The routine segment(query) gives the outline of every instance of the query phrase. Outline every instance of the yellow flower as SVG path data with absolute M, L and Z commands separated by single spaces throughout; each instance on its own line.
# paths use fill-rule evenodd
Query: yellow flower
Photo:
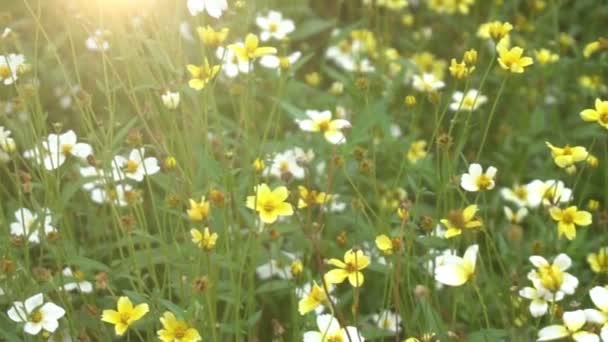
M 301 315 L 304 315 L 316 309 L 320 305 L 324 304 L 327 300 L 327 295 L 323 287 L 319 286 L 316 282 L 313 282 L 313 285 L 309 293 L 303 298 L 299 301 L 298 306 L 298 310 Z
M 503 46 L 498 46 L 497 50 L 499 54 L 498 61 L 501 67 L 505 70 L 507 70 L 513 73 L 523 73 L 525 67 L 533 64 L 532 58 L 522 56 L 523 52 L 522 48 L 517 46 L 510 49 Z
M 473 49 L 471 49 L 466 51 L 465 52 L 463 58 L 464 62 L 468 64 L 469 65 L 475 65 L 477 62 L 478 54 L 477 50 Z
M 282 186 L 272 190 L 264 183 L 254 187 L 255 195 L 247 197 L 246 206 L 251 209 L 258 211 L 262 222 L 270 224 L 275 222 L 279 216 L 289 216 L 293 215 L 293 210 L 292 205 L 284 201 L 288 198 L 289 193 L 286 187 Z
M 326 273 L 324 277 L 326 283 L 333 284 L 338 284 L 343 282 L 347 277 L 352 287 L 360 287 L 364 282 L 364 277 L 362 272 L 359 272 L 370 264 L 369 258 L 363 254 L 363 253 L 360 249 L 355 252 L 351 249 L 346 252 L 344 256 L 344 262 L 337 259 L 331 259 L 327 261 L 327 263 L 336 267 L 338 267 Z
M 290 268 L 290 271 L 293 277 L 297 277 L 301 275 L 303 271 L 304 267 L 301 261 L 296 259 L 297 260 L 292 261 Z
M 585 58 L 588 58 L 593 54 L 598 51 L 601 47 L 600 41 L 594 41 L 585 45 L 584 49 L 583 50 L 583 54 Z
M 428 143 L 424 140 L 417 140 L 412 143 L 409 148 L 407 154 L 407 159 L 413 164 L 417 163 L 420 160 L 426 157 L 427 153 L 426 148 Z
M 202 221 L 208 217 L 210 210 L 210 205 L 209 201 L 206 201 L 204 196 L 202 195 L 200 203 L 192 199 L 189 200 L 190 207 L 187 211 L 188 217 L 189 215 L 190 220 L 195 221 Z
M 220 65 L 215 65 L 211 66 L 207 58 L 205 58 L 203 64 L 199 66 L 193 65 L 191 64 L 187 65 L 187 69 L 191 75 L 191 79 L 189 82 L 189 86 L 195 90 L 199 90 L 203 89 L 208 82 L 213 79 L 220 69 Z
M 546 142 L 547 146 L 550 148 L 552 156 L 556 165 L 562 168 L 566 168 L 572 166 L 574 163 L 586 160 L 588 156 L 588 152 L 585 148 L 581 146 L 577 146 L 571 147 L 567 145 L 562 148 L 554 146 L 548 142 Z
M 501 40 L 502 38 L 506 37 L 513 28 L 513 27 L 509 22 L 491 21 L 493 22 L 488 22 L 481 25 L 478 30 L 478 36 L 485 38 L 491 38 L 497 41 Z
M 235 54 L 240 61 L 245 62 L 249 62 L 249 61 L 265 55 L 276 54 L 277 52 L 276 48 L 270 47 L 259 46 L 259 41 L 258 37 L 254 34 L 250 33 L 246 37 L 244 44 L 232 44 L 228 46 Z
M 550 63 L 554 63 L 559 60 L 559 55 L 550 51 L 550 50 L 543 48 L 535 51 L 535 57 L 538 62 L 542 65 L 548 64 Z
M 302 186 L 298 186 L 298 191 L 300 197 L 298 201 L 298 208 L 305 208 L 309 206 L 315 205 L 321 205 L 328 202 L 331 198 L 331 195 L 329 195 L 324 192 L 318 192 L 315 190 L 309 191 L 306 187 Z
M 148 304 L 144 303 L 138 305 L 134 307 L 131 301 L 128 297 L 122 296 L 117 300 L 117 310 L 103 310 L 101 320 L 104 322 L 110 323 L 115 325 L 115 331 L 117 335 L 122 336 L 131 325 L 143 317 L 149 310 Z
M 227 37 L 229 30 L 228 28 L 224 28 L 218 31 L 216 31 L 209 26 L 205 27 L 198 27 L 197 32 L 202 43 L 207 46 L 215 48 L 220 47 Z
M 197 229 L 191 229 L 190 233 L 192 238 L 192 242 L 196 244 L 198 247 L 203 249 L 207 251 L 211 251 L 215 246 L 218 237 L 217 233 L 210 233 L 209 228 L 205 227 L 203 232 Z
M 558 237 L 564 235 L 569 240 L 573 240 L 576 235 L 576 226 L 589 226 L 592 222 L 592 217 L 591 213 L 582 210 L 578 210 L 577 206 L 571 206 L 565 209 L 561 209 L 557 207 L 552 207 L 549 212 L 552 218 L 558 222 Z
M 455 60 L 457 59 L 452 58 L 449 70 L 452 76 L 457 79 L 463 79 L 467 77 L 474 71 L 475 67 L 468 67 L 466 63 L 464 61 L 459 63 Z
M 401 238 L 397 237 L 392 239 L 387 236 L 383 234 L 376 237 L 375 242 L 377 247 L 386 255 L 391 255 L 397 250 L 401 249 Z
M 198 331 L 190 326 L 187 322 L 181 320 L 177 320 L 174 314 L 166 311 L 160 319 L 163 329 L 157 331 L 158 338 L 164 342 L 194 342 L 201 341 L 202 339 Z
M 445 238 L 451 238 L 455 236 L 460 235 L 464 229 L 471 229 L 481 227 L 482 223 L 480 219 L 476 218 L 475 215 L 478 210 L 477 205 L 469 205 L 463 210 L 451 211 L 446 219 L 441 219 L 440 221 L 447 229 L 445 236 Z
M 604 128 L 608 129 L 608 101 L 604 101 L 596 97 L 595 104 L 595 109 L 586 109 L 581 112 L 580 115 L 583 120 L 587 122 L 596 122 Z
M 588 264 L 589 262 L 590 267 L 594 273 L 608 273 L 608 247 L 604 247 L 599 249 L 597 253 L 592 253 L 588 254 L 587 259 Z

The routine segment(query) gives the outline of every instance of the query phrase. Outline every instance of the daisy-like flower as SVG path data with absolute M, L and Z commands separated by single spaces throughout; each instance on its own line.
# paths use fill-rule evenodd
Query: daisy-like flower
M 499 57 L 498 58 L 498 62 L 502 69 L 507 70 L 513 73 L 524 73 L 524 68 L 533 64 L 533 59 L 530 57 L 522 56 L 523 52 L 523 48 L 517 46 L 510 49 L 498 43 L 497 48 Z
M 115 181 L 122 181 L 128 178 L 139 182 L 143 181 L 145 175 L 152 175 L 160 171 L 160 167 L 158 161 L 155 157 L 149 157 L 145 158 L 145 148 L 140 148 L 138 149 L 133 149 L 129 154 L 128 158 L 120 155 L 114 156 L 112 164 L 113 169 L 112 171 L 113 177 Z
M 413 164 L 415 164 L 420 160 L 425 158 L 427 154 L 427 142 L 424 140 L 419 140 L 412 142 L 412 143 L 409 148 L 406 156 L 409 162 Z
M 68 280 L 74 280 L 73 282 L 69 282 L 65 284 L 60 288 L 66 291 L 70 291 L 77 290 L 83 293 L 89 293 L 93 292 L 93 284 L 85 279 L 85 274 L 81 271 L 72 272 L 71 268 L 67 267 L 62 270 L 62 275 Z
M 289 195 L 289 192 L 286 187 L 282 186 L 272 190 L 264 182 L 254 187 L 255 195 L 248 196 L 246 202 L 247 207 L 258 212 L 261 220 L 264 223 L 270 224 L 275 222 L 279 216 L 289 216 L 293 215 L 293 209 L 291 204 L 285 202 Z
M 192 16 L 196 16 L 201 13 L 206 12 L 210 16 L 217 19 L 221 17 L 223 12 L 227 10 L 228 6 L 227 0 L 188 0 L 187 5 L 189 11 Z
M 445 238 L 451 238 L 458 235 L 462 234 L 463 230 L 467 229 L 471 229 L 478 228 L 482 226 L 482 221 L 474 216 L 477 213 L 478 209 L 477 205 L 470 205 L 462 210 L 456 210 L 449 212 L 447 218 L 441 219 L 440 221 L 447 229 L 445 236 Z
M 252 70 L 253 64 L 251 64 L 247 61 L 240 61 L 237 57 L 233 50 L 222 47 L 218 47 L 216 51 L 216 55 L 222 62 L 222 71 L 227 77 L 232 78 L 236 77 L 240 74 L 244 74 L 248 73 Z M 238 45 L 243 43 L 234 43 Z
M 92 51 L 98 52 L 102 52 L 106 51 L 110 48 L 110 44 L 108 39 L 110 32 L 106 30 L 99 29 L 95 31 L 94 30 L 93 34 L 86 39 L 85 44 L 86 48 Z
M 274 39 L 281 40 L 285 38 L 290 33 L 294 31 L 295 27 L 294 22 L 289 19 L 284 19 L 280 12 L 270 10 L 267 16 L 263 16 L 259 15 L 256 19 L 256 24 L 261 30 L 260 39 L 263 41 L 267 41 L 272 38 Z
M 223 28 L 217 31 L 214 30 L 211 26 L 207 25 L 206 27 L 198 27 L 197 31 L 200 41 L 206 46 L 217 48 L 217 47 L 221 46 L 226 39 L 229 33 L 229 28 Z
M 529 187 L 526 185 L 515 184 L 512 188 L 501 188 L 500 191 L 501 196 L 504 200 L 512 203 L 519 207 L 524 207 L 531 206 L 529 199 L 530 193 Z
M 130 299 L 125 296 L 121 296 L 117 302 L 117 310 L 103 310 L 101 320 L 114 325 L 116 335 L 122 336 L 132 324 L 141 319 L 149 310 L 148 304 L 144 303 L 134 306 Z
M 136 193 L 131 185 L 127 184 L 118 184 L 114 186 L 104 186 L 95 188 L 90 191 L 90 195 L 93 202 L 100 204 L 108 203 L 108 202 L 120 207 L 124 207 L 129 205 L 129 204 L 133 203 L 133 200 L 137 199 Z
M 74 156 L 86 161 L 87 157 L 92 154 L 92 148 L 89 144 L 83 143 L 79 143 L 76 135 L 74 131 L 71 130 L 59 135 L 52 133 L 42 142 L 43 147 L 47 153 L 44 153 L 43 162 L 45 168 L 50 171 L 56 169 L 65 163 L 68 156 Z
M 549 263 L 543 256 L 532 256 L 528 259 L 537 269 L 531 270 L 527 276 L 532 282 L 537 289 L 542 288 L 556 294 L 560 292 L 569 295 L 573 294 L 578 285 L 578 279 L 565 271 L 569 269 L 572 263 L 570 257 L 563 253 L 556 256 L 552 263 Z
M 17 209 L 14 214 L 16 221 L 10 224 L 10 234 L 16 236 L 23 236 L 31 243 L 36 244 L 40 243 L 40 232 L 47 235 L 58 230 L 52 225 L 52 218 L 50 210 L 47 208 L 42 208 L 40 216 L 25 208 Z
M 199 229 L 191 229 L 190 232 L 192 240 L 198 247 L 206 251 L 211 251 L 215 246 L 218 236 L 217 232 L 211 233 L 208 227 L 205 227 L 202 233 Z
M 301 56 L 301 52 L 297 51 L 285 56 L 267 55 L 262 57 L 260 60 L 260 64 L 265 67 L 271 69 L 276 69 L 280 73 L 287 70 L 297 62 Z
M 586 109 L 580 112 L 580 115 L 583 120 L 587 122 L 596 122 L 604 128 L 608 129 L 608 101 L 601 100 L 600 98 L 596 98 L 595 103 L 595 109 Z
M 195 221 L 202 221 L 206 219 L 209 215 L 210 211 L 210 202 L 205 199 L 205 196 L 202 196 L 200 201 L 196 201 L 193 199 L 189 199 L 189 209 L 187 209 L 187 214 L 190 220 Z
M 495 185 L 494 178 L 496 174 L 497 170 L 494 166 L 490 166 L 484 173 L 481 164 L 474 163 L 469 165 L 468 173 L 462 174 L 460 184 L 463 189 L 470 192 L 474 192 L 493 189 Z
M 595 253 L 590 253 L 587 257 L 587 261 L 590 267 L 594 273 L 608 273 L 608 247 L 602 247 Z
M 413 75 L 413 81 L 412 86 L 417 90 L 423 92 L 434 92 L 444 87 L 445 83 L 441 80 L 437 79 L 435 75 L 430 73 L 425 73 L 421 75 Z
M 336 267 L 336 268 L 326 273 L 324 277 L 326 283 L 331 284 L 341 284 L 347 277 L 350 284 L 354 287 L 360 287 L 364 282 L 364 277 L 361 271 L 367 267 L 370 263 L 370 259 L 360 250 L 353 251 L 351 248 L 344 255 L 344 261 L 333 258 L 325 262 L 328 264 Z
M 539 206 L 541 204 L 544 206 L 555 206 L 555 205 L 567 203 L 572 200 L 572 189 L 566 188 L 563 182 L 558 180 L 550 180 L 544 181 L 538 180 L 534 180 L 527 185 L 529 193 L 529 200 L 530 206 L 534 208 Z
M 453 101 L 450 105 L 450 109 L 453 111 L 474 111 L 482 105 L 487 102 L 487 97 L 481 94 L 478 90 L 474 89 L 467 90 L 466 96 L 463 92 L 457 91 L 453 93 L 452 98 Z
M 571 337 L 574 341 L 581 342 L 599 342 L 599 338 L 596 334 L 588 332 L 582 329 L 587 322 L 584 310 L 577 310 L 575 311 L 564 312 L 562 316 L 563 325 L 552 325 L 542 328 L 538 333 L 537 341 L 549 341 L 561 339 L 568 337 Z
M 592 301 L 597 309 L 586 309 L 584 310 L 587 322 L 590 322 L 601 326 L 601 330 L 600 335 L 603 341 L 608 341 L 608 290 L 606 287 L 596 286 L 589 291 L 589 295 Z
M 348 326 L 344 328 L 341 327 L 337 319 L 330 314 L 324 314 L 317 316 L 316 322 L 317 322 L 318 331 L 308 331 L 303 334 L 303 342 L 331 342 L 336 341 L 364 342 L 364 338 L 360 334 L 357 328 L 353 326 Z
M 52 302 L 44 302 L 43 294 L 39 293 L 27 299 L 23 302 L 13 302 L 12 306 L 7 312 L 8 317 L 13 321 L 19 323 L 25 323 L 23 328 L 25 332 L 31 335 L 37 335 L 43 330 L 49 333 L 53 333 L 58 328 L 59 324 L 58 320 L 65 315 L 65 310 Z
M 259 46 L 259 41 L 258 37 L 254 34 L 251 33 L 246 36 L 244 44 L 232 44 L 227 47 L 232 50 L 233 50 L 239 61 L 246 62 L 256 59 L 263 56 L 268 55 L 276 54 L 277 51 L 275 47 Z
M 172 312 L 166 311 L 160 319 L 163 328 L 157 331 L 157 335 L 160 340 L 164 342 L 197 342 L 202 340 L 202 339 L 198 331 L 183 320 L 178 320 Z
M 301 293 L 299 293 L 300 300 L 298 303 L 298 310 L 301 315 L 304 315 L 318 308 L 327 303 L 328 297 L 323 287 L 318 285 L 315 281 L 307 288 L 301 289 Z
M 331 195 L 327 194 L 327 193 L 315 190 L 310 190 L 304 186 L 298 186 L 298 192 L 299 196 L 298 203 L 298 208 L 300 209 L 305 208 L 310 206 L 321 205 L 326 203 L 331 200 Z
M 571 206 L 564 209 L 561 209 L 557 207 L 552 207 L 549 212 L 553 219 L 558 222 L 558 237 L 565 236 L 569 240 L 573 240 L 576 235 L 576 226 L 589 226 L 592 222 L 592 214 L 584 210 L 580 210 L 575 206 Z
M 475 274 L 476 262 L 478 251 L 478 245 L 470 245 L 467 249 L 462 257 L 451 255 L 445 255 L 441 265 L 436 267 L 434 272 L 435 280 L 445 285 L 452 286 L 460 286 L 472 279 Z
M 281 179 L 286 176 L 290 178 L 292 177 L 296 179 L 304 179 L 305 175 L 305 170 L 299 161 L 294 149 L 290 149 L 283 152 L 277 153 L 273 158 L 270 167 L 265 170 L 265 175 L 271 175 L 277 178 Z
M 485 30 L 487 30 L 487 36 L 499 42 L 502 38 L 506 37 L 513 28 L 513 26 L 508 22 L 493 21 L 484 24 L 481 26 L 485 26 Z
M 540 317 L 546 314 L 548 310 L 549 306 L 548 302 L 559 301 L 564 298 L 564 292 L 558 292 L 554 294 L 553 292 L 549 291 L 542 287 L 537 288 L 533 287 L 525 287 L 519 290 L 519 295 L 522 297 L 531 300 L 529 307 L 529 311 L 533 317 Z
M 299 126 L 301 130 L 311 132 L 322 132 L 326 140 L 332 144 L 342 144 L 346 142 L 346 138 L 341 130 L 343 129 L 351 127 L 350 122 L 344 119 L 338 119 L 332 120 L 332 113 L 328 110 L 322 111 L 310 110 L 306 110 L 306 114 L 309 119 L 299 120 L 296 119 L 296 122 Z
M 168 109 L 172 110 L 176 109 L 179 105 L 180 101 L 180 93 L 178 92 L 172 92 L 168 90 L 160 96 L 164 106 Z
M 523 220 L 528 214 L 528 209 L 524 207 L 520 207 L 515 213 L 510 207 L 505 206 L 503 209 L 505 215 L 508 221 L 514 224 L 520 224 Z
M 22 68 L 25 66 L 25 57 L 20 54 L 11 54 L 7 55 L 0 55 L 0 82 L 6 85 L 11 85 L 17 80 Z
M 189 82 L 189 86 L 193 89 L 199 91 L 203 89 L 216 75 L 220 69 L 220 65 L 211 65 L 206 57 L 202 65 L 198 66 L 191 64 L 187 65 L 187 69 L 191 76 L 192 77 Z
M 557 147 L 546 141 L 546 145 L 550 148 L 552 156 L 554 160 L 555 164 L 561 168 L 566 168 L 573 165 L 578 162 L 586 160 L 589 154 L 585 147 L 580 146 L 576 146 L 572 147 L 568 145 L 561 147 Z
M 372 315 L 372 319 L 376 324 L 378 328 L 389 331 L 393 333 L 397 333 L 400 329 L 401 323 L 401 316 L 398 314 L 390 310 L 385 310 L 377 314 Z

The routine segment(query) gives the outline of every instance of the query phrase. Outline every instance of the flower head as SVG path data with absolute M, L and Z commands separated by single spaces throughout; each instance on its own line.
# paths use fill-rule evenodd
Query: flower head
M 326 303 L 328 299 L 327 295 L 324 288 L 320 286 L 314 281 L 309 291 L 302 297 L 298 304 L 298 310 L 301 315 L 304 315 L 311 311 L 315 310 L 317 308 L 321 305 Z
M 117 310 L 103 310 L 101 320 L 114 325 L 116 334 L 122 336 L 131 325 L 142 318 L 149 310 L 148 304 L 144 303 L 134 306 L 130 299 L 128 297 L 122 296 L 117 300 Z
M 298 186 L 298 192 L 299 196 L 298 203 L 298 208 L 305 208 L 311 206 L 318 205 L 322 205 L 326 203 L 331 200 L 331 195 L 324 192 L 314 190 L 310 190 L 303 186 Z
M 336 267 L 336 268 L 326 273 L 324 277 L 325 281 L 330 284 L 338 284 L 343 282 L 347 277 L 352 287 L 360 287 L 364 282 L 364 277 L 361 271 L 367 267 L 370 263 L 370 259 L 364 255 L 363 251 L 359 250 L 354 251 L 351 249 L 344 254 L 344 261 L 337 259 L 331 259 L 326 262 L 329 264 Z
M 217 31 L 215 31 L 212 27 L 207 25 L 206 27 L 198 27 L 197 32 L 202 43 L 207 46 L 215 48 L 221 46 L 226 39 L 229 33 L 229 28 L 223 28 Z
M 289 192 L 286 187 L 282 186 L 272 190 L 271 190 L 265 182 L 254 187 L 255 195 L 247 197 L 246 204 L 247 207 L 258 212 L 262 221 L 263 222 L 269 224 L 273 223 L 277 220 L 279 216 L 289 216 L 293 215 L 293 210 L 292 205 L 284 201 L 289 197 Z
M 18 79 L 18 75 L 20 74 L 22 69 L 25 65 L 25 57 L 20 54 L 10 54 L 5 56 L 0 55 L 0 82 L 6 85 L 11 85 Z
M 495 184 L 494 180 L 497 170 L 495 167 L 491 166 L 484 172 L 480 164 L 474 163 L 469 165 L 469 172 L 462 175 L 460 184 L 463 189 L 470 192 L 474 192 L 493 189 Z
M 191 64 L 187 65 L 187 69 L 191 75 L 192 78 L 190 79 L 189 84 L 190 87 L 196 90 L 202 90 L 216 75 L 220 69 L 219 65 L 211 65 L 206 57 L 202 65 L 198 66 Z
M 227 47 L 232 50 L 240 61 L 248 62 L 255 59 L 263 56 L 268 55 L 276 54 L 277 51 L 275 47 L 259 46 L 259 41 L 258 37 L 254 34 L 251 33 L 246 36 L 244 44 L 232 44 Z
M 425 73 L 421 75 L 413 75 L 413 81 L 412 86 L 417 90 L 423 92 L 434 92 L 444 87 L 445 83 L 439 79 L 432 73 Z
M 316 320 L 317 323 L 318 331 L 308 331 L 304 333 L 303 340 L 305 342 L 344 342 L 348 341 L 353 342 L 364 342 L 364 338 L 360 334 L 356 327 L 350 326 L 343 328 L 340 325 L 337 319 L 330 314 L 323 314 L 318 316 Z
M 575 206 L 571 206 L 564 209 L 561 209 L 557 207 L 552 207 L 550 210 L 550 214 L 553 219 L 558 222 L 558 237 L 565 236 L 569 240 L 573 240 L 576 235 L 576 226 L 589 226 L 592 222 L 592 214 L 584 210 L 580 210 Z
M 43 293 L 39 293 L 27 299 L 23 302 L 14 302 L 11 307 L 7 312 L 8 317 L 13 321 L 19 323 L 25 323 L 24 327 L 24 331 L 31 335 L 36 335 L 43 330 L 50 333 L 55 332 L 59 325 L 58 320 L 65 315 L 65 310 L 62 308 L 51 302 L 44 303 Z
M 588 254 L 587 259 L 587 263 L 588 261 L 590 267 L 594 273 L 608 273 L 608 247 L 602 247 L 596 253 L 592 253 Z
M 218 237 L 218 233 L 210 233 L 209 228 L 205 227 L 202 233 L 199 229 L 191 229 L 190 233 L 192 238 L 192 242 L 196 244 L 200 248 L 206 251 L 211 251 L 215 246 Z
M 580 341 L 599 342 L 599 338 L 596 334 L 588 332 L 582 329 L 587 322 L 584 310 L 577 310 L 575 311 L 564 312 L 562 317 L 563 325 L 552 325 L 542 328 L 538 333 L 538 337 L 537 341 L 548 341 L 561 339 L 569 337 L 576 341 Z
M 553 294 L 557 294 L 561 292 L 568 295 L 573 294 L 578 284 L 578 279 L 565 271 L 570 268 L 572 263 L 571 259 L 566 254 L 562 253 L 557 256 L 553 261 L 553 263 L 549 263 L 546 259 L 541 256 L 532 256 L 528 259 L 537 269 L 530 271 L 527 276 L 529 280 L 531 280 L 535 288 L 539 289 L 543 288 L 549 291 Z
M 462 234 L 463 230 L 468 229 L 479 228 L 482 224 L 481 220 L 475 217 L 476 212 L 477 213 L 478 209 L 477 205 L 470 205 L 462 210 L 451 211 L 446 218 L 439 220 L 447 229 L 445 236 L 445 238 L 450 238 Z
M 435 280 L 445 285 L 452 286 L 461 286 L 471 279 L 472 279 L 475 274 L 476 262 L 478 251 L 478 245 L 470 245 L 467 249 L 462 257 L 451 255 L 444 255 L 441 265 L 436 267 L 434 272 Z
M 45 153 L 43 153 L 43 164 L 47 170 L 54 170 L 61 166 L 65 162 L 67 157 L 74 156 L 82 160 L 86 160 L 87 157 L 92 154 L 92 147 L 88 144 L 78 142 L 76 134 L 71 130 L 70 130 L 62 134 L 49 134 L 46 140 L 42 142 Z
M 537 288 L 535 287 L 524 287 L 519 291 L 519 295 L 524 298 L 531 300 L 529 307 L 529 311 L 533 317 L 540 317 L 546 314 L 548 310 L 549 306 L 548 302 L 556 302 L 562 300 L 564 296 L 564 292 L 558 292 L 555 294 L 542 287 Z
M 409 162 L 413 164 L 417 163 L 420 160 L 426 157 L 427 153 L 426 146 L 427 148 L 427 142 L 424 140 L 419 140 L 412 142 L 412 143 L 409 148 L 406 156 Z
M 205 196 L 202 196 L 200 202 L 193 199 L 189 199 L 189 209 L 187 209 L 187 214 L 191 221 L 202 221 L 206 219 L 209 215 L 210 211 L 210 202 L 205 199 Z
M 202 339 L 198 331 L 192 327 L 185 321 L 177 319 L 173 313 L 166 311 L 160 319 L 163 329 L 157 330 L 157 335 L 160 340 L 164 342 L 194 342 L 201 341 Z
M 589 155 L 585 147 L 580 146 L 576 146 L 572 147 L 568 145 L 561 147 L 557 147 L 546 141 L 546 145 L 550 148 L 552 156 L 556 165 L 562 168 L 566 168 L 573 165 L 578 162 L 586 160 Z
M 271 38 L 279 40 L 283 39 L 290 33 L 294 31 L 295 27 L 294 22 L 289 19 L 284 19 L 281 13 L 276 11 L 269 11 L 268 16 L 261 16 L 261 15 L 256 18 L 256 23 L 258 27 L 262 30 L 260 37 L 262 41 L 267 41 Z
M 113 168 L 112 172 L 114 180 L 118 182 L 123 181 L 127 178 L 139 182 L 143 181 L 144 177 L 146 176 L 155 174 L 160 171 L 160 167 L 158 161 L 155 157 L 145 157 L 145 148 L 140 148 L 138 149 L 134 149 L 130 152 L 128 157 L 118 155 L 113 158 L 112 167 Z
M 53 232 L 56 232 L 56 228 L 52 224 L 52 218 L 50 210 L 47 208 L 43 208 L 40 215 L 33 212 L 26 208 L 19 208 L 14 214 L 16 221 L 10 224 L 10 229 L 11 235 L 18 236 L 22 236 L 27 239 L 27 241 L 33 244 L 37 244 L 40 243 L 40 234 L 41 232 L 46 235 Z
M 504 46 L 497 46 L 498 56 L 498 61 L 502 69 L 507 70 L 513 73 L 523 73 L 525 67 L 533 64 L 532 58 L 524 56 L 522 56 L 523 52 L 523 49 L 517 46 L 510 49 Z
M 83 293 L 89 293 L 93 292 L 93 284 L 85 279 L 85 274 L 81 271 L 77 271 L 73 272 L 68 266 L 62 270 L 62 275 L 68 279 L 73 279 L 73 282 L 69 282 L 65 284 L 61 287 L 64 291 L 70 291 L 77 290 Z
M 326 140 L 332 144 L 342 144 L 346 142 L 346 139 L 341 129 L 343 129 L 351 127 L 350 122 L 344 119 L 336 119 L 332 120 L 332 115 L 331 111 L 327 110 L 321 112 L 314 110 L 307 110 L 306 115 L 310 118 L 303 120 L 296 120 L 301 130 L 312 132 L 322 132 Z
M 595 103 L 595 109 L 586 109 L 581 112 L 580 115 L 583 120 L 587 122 L 597 122 L 601 126 L 608 129 L 608 101 L 606 101 L 596 98 Z
M 462 92 L 458 91 L 454 92 L 452 96 L 453 101 L 450 105 L 450 110 L 455 111 L 465 111 L 469 112 L 475 110 L 485 103 L 487 102 L 487 97 L 481 94 L 478 90 L 474 89 L 469 89 L 466 94 Z

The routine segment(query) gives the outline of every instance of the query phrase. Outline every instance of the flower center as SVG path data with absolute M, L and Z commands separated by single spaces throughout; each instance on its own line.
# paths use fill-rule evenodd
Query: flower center
M 554 291 L 559 290 L 562 284 L 563 280 L 563 273 L 560 269 L 553 265 L 547 265 L 539 268 L 540 277 L 542 285 L 549 290 Z
M 74 278 L 79 281 L 83 281 L 85 278 L 85 274 L 81 271 L 75 271 L 74 274 Z
M 601 113 L 600 113 L 599 117 L 599 121 L 605 124 L 608 124 L 608 112 L 603 112 Z
M 484 174 L 483 174 L 479 176 L 476 181 L 478 187 L 483 190 L 487 189 L 491 186 L 492 182 L 492 179 L 486 175 Z
M 121 312 L 119 318 L 121 323 L 128 325 L 131 317 L 130 312 Z
M 9 67 L 7 66 L 9 65 L 0 65 L 0 77 L 3 78 L 7 78 L 11 76 L 11 72 Z
M 321 132 L 325 132 L 329 130 L 330 126 L 330 122 L 327 120 L 323 121 L 318 124 L 319 129 Z
M 181 325 L 179 325 L 174 328 L 174 337 L 177 339 L 181 339 L 185 337 L 186 333 L 187 330 L 185 326 Z
M 289 171 L 289 163 L 286 161 L 281 161 L 279 165 L 279 168 L 282 173 L 287 173 L 285 172 Z
M 345 270 L 349 273 L 353 273 L 357 271 L 357 268 L 355 264 L 351 263 L 346 263 L 346 265 Z
M 561 221 L 567 224 L 572 224 L 574 221 L 573 215 L 569 212 L 564 212 L 562 216 L 562 217 Z
M 269 25 L 269 31 L 272 33 L 274 33 L 278 31 L 278 27 L 279 27 L 278 23 L 274 22 L 271 22 Z
M 455 227 L 461 229 L 463 229 L 466 223 L 461 211 L 452 211 L 448 214 L 447 218 L 450 223 Z
M 288 58 L 286 57 L 280 57 L 279 60 L 279 64 L 281 69 L 288 69 L 290 66 L 290 62 Z
M 275 210 L 275 206 L 274 203 L 270 202 L 266 202 L 263 206 L 263 210 L 266 212 L 270 213 L 274 211 Z
M 73 145 L 69 144 L 61 144 L 60 147 L 61 153 L 64 155 L 70 155 L 73 148 Z
M 136 161 L 132 160 L 128 160 L 126 163 L 125 168 L 128 173 L 134 173 L 138 170 L 139 166 L 139 163 Z
M 343 339 L 340 333 L 339 332 L 337 333 L 326 336 L 326 337 L 324 340 L 324 342 L 343 342 Z
M 467 97 L 464 98 L 462 106 L 465 108 L 469 108 L 472 109 L 474 105 L 475 101 L 475 99 L 476 98 L 467 96 Z
M 38 310 L 31 315 L 30 320 L 32 322 L 37 323 L 41 322 L 43 318 L 43 314 Z
M 527 197 L 527 192 L 526 188 L 522 186 L 518 186 L 515 191 L 515 196 L 521 200 L 525 200 Z

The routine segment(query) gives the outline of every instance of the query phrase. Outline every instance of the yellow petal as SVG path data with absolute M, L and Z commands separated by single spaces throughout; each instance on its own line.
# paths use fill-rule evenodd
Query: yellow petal
M 577 225 L 582 226 L 586 226 L 591 224 L 592 222 L 592 214 L 586 211 L 577 211 L 574 216 L 574 223 Z
M 122 296 L 118 299 L 117 304 L 117 308 L 119 313 L 128 312 L 132 310 L 133 309 L 133 305 L 129 298 L 125 296 Z
M 313 298 L 309 296 L 307 296 L 299 301 L 298 306 L 298 310 L 301 315 L 304 315 L 313 310 L 321 304 L 318 302 Z
M 478 210 L 478 206 L 476 205 L 468 205 L 463 211 L 463 217 L 465 222 L 472 220 Z
M 584 109 L 580 114 L 581 118 L 585 121 L 590 122 L 598 121 L 600 116 L 599 117 L 599 113 L 595 110 L 591 109 Z
M 128 322 L 134 322 L 140 319 L 148 312 L 149 312 L 149 308 L 148 304 L 144 303 L 138 305 L 133 309 L 132 313 L 131 318 Z
M 360 272 L 353 272 L 348 275 L 348 277 L 349 283 L 354 287 L 361 287 L 364 282 L 364 277 L 362 273 Z
M 549 212 L 552 218 L 556 221 L 561 221 L 561 220 L 563 216 L 562 210 L 556 207 L 551 207 L 553 208 L 550 208 Z
M 330 271 L 325 274 L 324 279 L 326 283 L 333 284 L 338 284 L 343 282 L 348 276 L 349 275 L 347 271 L 343 269 L 337 268 L 339 269 L 334 269 Z
M 120 315 L 117 311 L 113 310 L 103 310 L 102 314 L 101 321 L 113 324 L 115 324 L 120 321 Z

